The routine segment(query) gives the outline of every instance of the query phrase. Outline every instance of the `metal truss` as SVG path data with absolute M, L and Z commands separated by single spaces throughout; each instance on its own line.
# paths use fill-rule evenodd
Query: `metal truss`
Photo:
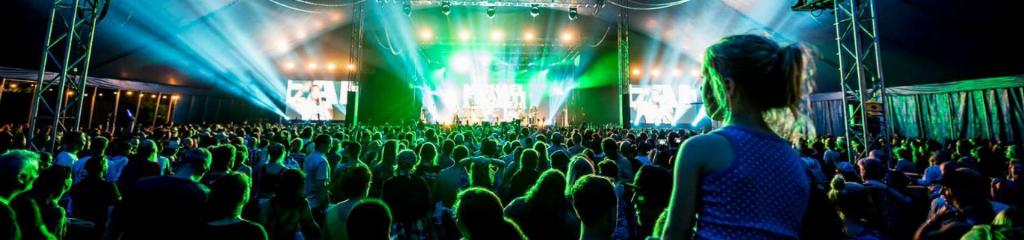
M 29 121 L 28 139 L 33 149 L 55 150 L 57 135 L 59 131 L 79 130 L 82 110 L 87 88 L 86 87 L 94 35 L 97 24 L 105 13 L 110 0 L 53 0 L 49 21 L 43 47 L 36 87 L 33 97 Z M 49 137 L 43 146 L 37 146 L 36 132 L 43 129 L 49 129 Z M 52 70 L 56 73 L 52 79 L 47 79 L 47 67 L 51 63 Z M 48 121 L 48 125 L 40 126 L 39 121 Z M 51 96 L 44 96 L 53 91 L 57 92 Z
M 891 129 L 888 125 L 885 84 L 880 53 L 874 0 L 832 0 L 831 2 L 817 1 L 807 4 L 803 9 L 807 11 L 822 10 L 823 6 L 831 6 L 835 19 L 838 64 L 845 110 L 844 115 L 845 134 L 848 159 L 854 160 L 866 157 L 872 149 L 880 149 L 891 155 L 890 146 Z M 860 144 L 861 149 L 855 148 L 852 144 Z
M 628 9 L 620 8 L 617 24 L 617 43 L 618 71 L 619 117 L 619 125 L 625 128 L 630 126 L 629 106 L 626 106 L 629 100 L 629 89 L 630 81 L 629 68 L 630 64 L 629 51 L 629 26 Z
M 350 102 L 346 104 L 353 104 L 352 109 L 355 111 L 345 114 L 347 115 L 351 114 L 351 121 L 346 123 L 351 126 L 358 126 L 358 121 L 360 82 L 360 73 L 363 69 L 361 68 L 363 51 L 364 32 L 366 12 L 366 3 L 358 3 L 353 6 L 352 11 L 352 28 L 349 53 L 349 63 L 354 65 L 356 71 L 348 71 L 348 80 L 353 82 L 352 86 L 356 89 L 349 89 L 349 92 L 355 92 L 355 102 Z
M 413 6 L 428 6 L 448 4 L 451 6 L 501 6 L 524 7 L 568 8 L 573 7 L 584 8 L 598 8 L 604 4 L 604 0 L 583 0 L 579 1 L 567 0 L 497 0 L 481 1 L 459 0 L 409 0 L 408 2 Z M 392 0 L 391 2 L 403 3 L 407 1 L 397 0 Z M 386 3 L 389 1 L 385 0 L 380 2 Z

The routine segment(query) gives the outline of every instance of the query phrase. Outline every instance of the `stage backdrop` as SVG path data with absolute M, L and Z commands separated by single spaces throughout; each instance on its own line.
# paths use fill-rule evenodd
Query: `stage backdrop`
M 895 87 L 887 88 L 886 108 L 888 112 L 890 129 L 896 134 L 908 137 L 921 137 L 942 141 L 963 138 L 981 138 L 1006 141 L 1021 142 L 1024 137 L 1024 76 L 1011 76 L 935 84 Z M 828 134 L 839 135 L 844 133 L 841 93 L 833 93 L 816 94 L 811 97 L 813 111 L 811 115 L 818 134 Z

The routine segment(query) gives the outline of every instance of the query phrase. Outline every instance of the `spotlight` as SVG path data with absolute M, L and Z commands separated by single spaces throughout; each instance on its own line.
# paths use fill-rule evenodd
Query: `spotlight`
M 70 95 L 74 95 L 74 91 L 69 91 L 71 90 L 65 92 L 67 93 L 65 94 Z
M 504 36 L 503 32 L 502 32 L 499 30 L 493 30 L 491 33 L 491 40 L 494 41 L 499 41 L 503 40 Z
M 12 82 L 9 86 L 11 87 L 9 88 L 17 88 L 18 86 L 17 84 L 13 83 Z
M 285 51 L 289 50 L 288 42 L 284 40 L 279 40 L 277 43 L 277 47 L 279 51 Z
M 296 38 L 301 39 L 302 39 L 306 37 L 306 31 L 302 30 L 298 30 L 296 33 Z
M 442 13 L 446 16 L 450 15 L 451 11 L 451 5 L 449 1 L 443 1 L 441 5 L 441 9 Z
M 577 7 L 570 7 L 568 12 L 569 20 L 573 20 L 577 19 L 578 16 L 578 12 Z
M 342 13 L 338 12 L 331 12 L 329 15 L 330 20 L 335 22 L 340 21 L 342 17 Z
M 570 43 L 574 40 L 574 36 L 573 34 L 569 32 L 564 32 L 566 33 L 562 33 L 561 38 L 562 42 L 566 44 Z
M 157 98 L 157 95 L 153 94 L 152 96 L 151 94 L 151 98 L 155 98 L 153 99 Z
M 531 6 L 530 15 L 531 17 L 535 17 L 539 16 L 540 12 L 540 8 L 539 4 L 532 4 Z
M 314 70 L 318 68 L 318 65 L 315 63 L 309 63 L 307 66 L 308 69 L 310 70 Z
M 423 29 L 422 31 L 421 29 L 420 36 L 421 40 L 425 41 L 429 41 L 432 40 L 433 36 L 433 34 L 431 30 L 429 29 Z
M 459 32 L 459 36 L 460 40 L 465 41 L 466 41 L 470 40 L 471 36 L 471 35 L 468 31 L 464 30 L 462 30 Z
M 535 38 L 536 37 L 534 33 L 530 31 L 526 31 L 528 32 L 524 33 L 523 39 L 526 41 L 533 41 Z
M 284 68 L 288 70 L 291 70 L 295 68 L 296 66 L 296 64 L 294 63 L 289 62 L 289 63 L 284 64 Z
M 127 95 L 131 95 L 134 93 L 131 91 L 127 91 L 126 93 Z
M 635 69 L 631 70 L 632 75 L 636 76 L 640 76 L 641 74 L 641 70 L 639 69 Z
M 169 97 L 165 95 L 160 98 L 164 99 L 167 99 Z
M 179 95 L 176 95 L 172 96 L 172 99 L 176 99 L 175 100 L 180 98 L 180 96 Z
M 489 18 L 493 18 L 496 12 L 496 7 L 494 6 L 489 6 L 486 11 L 486 13 Z
M 674 69 L 671 74 L 673 75 L 671 76 L 678 77 L 682 75 L 682 71 L 679 69 Z
M 655 77 L 660 77 L 661 72 L 660 71 L 659 69 L 652 69 L 651 71 L 651 75 Z
M 327 69 L 332 71 L 336 69 L 336 65 L 333 63 L 328 63 L 326 66 Z
M 346 66 L 349 71 L 353 71 L 356 70 L 356 65 L 354 63 L 350 63 Z
M 412 8 L 411 10 L 411 5 L 410 1 L 404 1 L 402 9 L 403 11 L 407 16 L 411 16 L 411 14 Z

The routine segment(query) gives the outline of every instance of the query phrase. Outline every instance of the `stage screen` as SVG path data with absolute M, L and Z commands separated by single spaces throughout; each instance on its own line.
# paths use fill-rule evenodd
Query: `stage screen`
M 630 85 L 629 93 L 630 95 L 630 111 L 631 123 L 634 125 L 665 125 L 692 124 L 704 116 L 700 101 L 699 88 L 686 84 L 678 84 L 674 85 L 664 84 L 648 84 L 644 85 Z
M 354 86 L 348 81 L 324 80 L 289 80 L 287 86 L 287 98 L 286 102 L 287 108 L 286 115 L 289 120 L 304 120 L 323 121 L 344 120 L 346 115 L 347 95 L 348 91 L 355 91 Z
M 458 121 L 464 123 L 495 122 L 505 122 L 525 118 L 528 113 L 537 113 L 536 107 L 527 107 L 527 100 L 523 84 L 484 84 L 480 83 L 462 86 L 451 86 L 446 88 L 433 90 L 428 89 L 423 92 L 423 105 L 430 108 L 424 108 L 424 120 L 435 122 L 449 123 Z M 427 115 L 434 115 L 432 119 L 428 119 Z M 428 111 L 438 111 L 432 114 Z
M 573 75 L 573 65 L 569 63 L 550 64 L 543 67 L 519 64 L 506 56 L 488 51 L 472 51 L 441 52 L 437 54 L 440 58 L 421 78 L 413 81 L 413 85 L 423 106 L 419 120 L 432 123 L 451 123 L 474 124 L 488 122 L 493 123 L 519 121 L 523 124 L 536 125 L 556 123 L 560 116 L 565 116 L 563 105 L 568 95 L 576 85 Z

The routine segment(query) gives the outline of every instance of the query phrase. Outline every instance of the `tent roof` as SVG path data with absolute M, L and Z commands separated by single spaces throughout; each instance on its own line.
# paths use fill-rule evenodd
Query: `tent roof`
M 345 49 L 348 45 L 347 10 L 321 13 L 304 13 L 273 4 L 293 1 L 175 0 L 149 0 L 145 1 L 113 1 L 110 13 L 97 28 L 91 74 L 98 77 L 125 79 L 189 87 L 215 87 L 206 78 L 216 78 L 219 72 L 234 67 L 259 66 L 275 62 L 274 58 L 238 64 L 218 59 L 203 59 L 208 51 L 239 51 L 243 59 L 250 55 L 277 58 L 283 55 L 275 52 L 282 48 L 292 51 L 319 52 L 323 49 Z M 1024 47 L 1015 35 L 1021 28 L 1015 14 L 1024 5 L 1019 1 L 988 1 L 984 3 L 964 0 L 879 0 L 877 5 L 879 34 L 886 80 L 890 86 L 898 86 L 1021 74 L 1024 70 Z M 819 91 L 834 91 L 838 89 L 835 55 L 835 32 L 831 13 L 791 12 L 789 8 L 793 1 L 721 0 L 694 0 L 677 6 L 654 11 L 631 11 L 631 26 L 638 34 L 632 50 L 633 63 L 672 61 L 684 64 L 695 62 L 705 47 L 724 35 L 762 31 L 785 41 L 804 42 L 819 52 L 817 86 Z M 0 66 L 34 69 L 38 67 L 48 8 L 48 1 L 14 0 L 0 2 L 0 25 L 5 32 L 4 54 L 0 54 Z M 208 29 L 258 39 L 239 46 L 205 45 L 194 40 L 199 36 L 217 40 Z M 290 41 L 270 40 L 282 35 L 295 35 L 289 30 L 299 26 L 311 26 L 319 24 L 323 30 L 289 37 Z M 609 4 L 596 17 L 605 21 L 614 21 L 615 6 Z M 224 19 L 244 19 L 244 22 L 225 22 Z M 633 3 L 651 1 L 617 1 Z

